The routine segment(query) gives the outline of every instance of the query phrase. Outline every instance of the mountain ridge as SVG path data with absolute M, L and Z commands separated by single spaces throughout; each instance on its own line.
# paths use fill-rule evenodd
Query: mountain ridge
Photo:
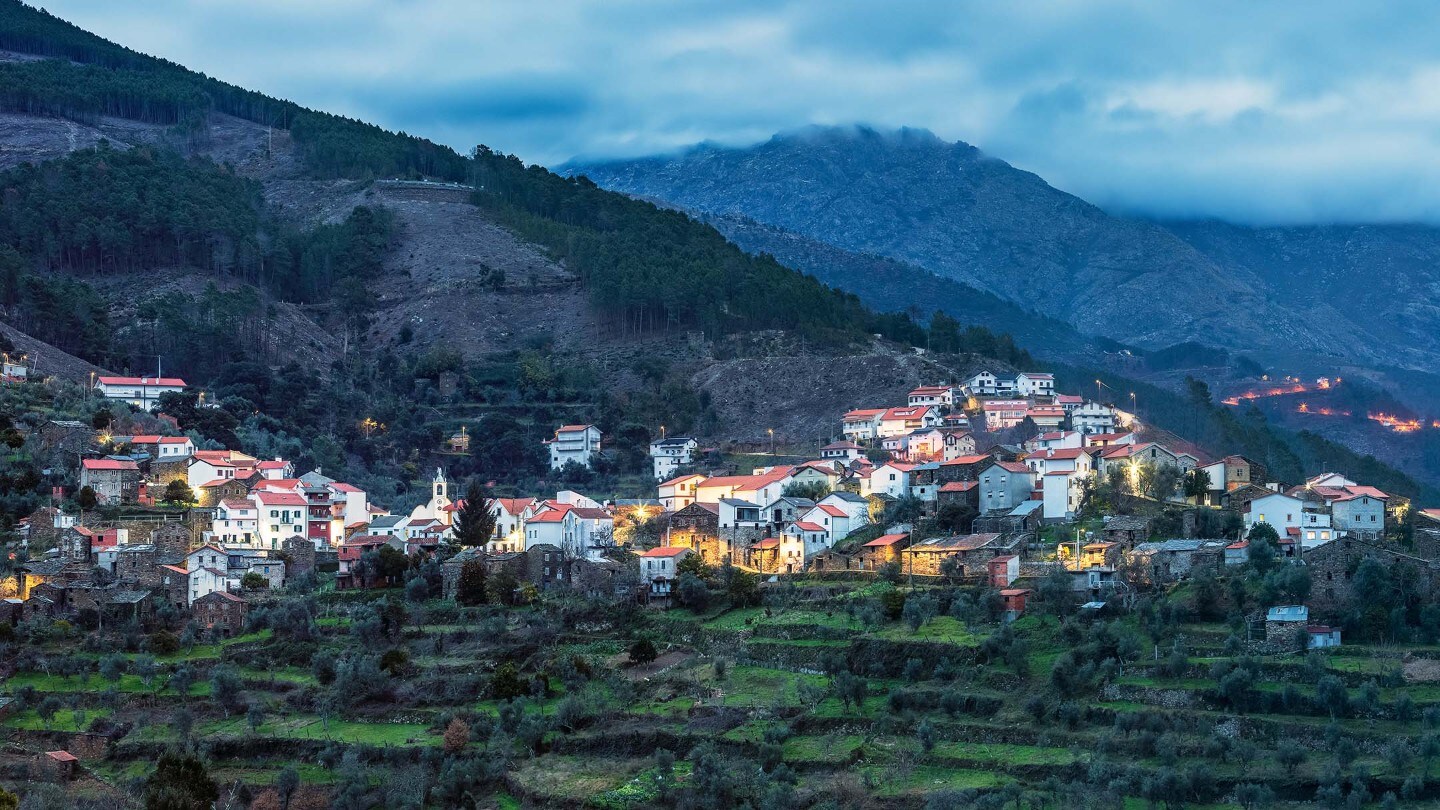
M 1354 318 L 1342 308 L 1314 300 L 1297 307 L 1274 267 L 1258 261 L 1237 261 L 1174 223 L 1117 217 L 965 142 L 948 143 L 922 130 L 881 131 L 866 126 L 810 128 L 781 134 L 749 147 L 722 147 L 711 144 L 637 160 L 566 164 L 563 168 L 614 190 L 664 200 L 693 212 L 716 217 L 741 216 L 847 250 L 885 256 L 970 285 L 1071 324 L 1080 331 L 1150 348 L 1190 340 L 1324 366 L 1347 360 L 1377 365 L 1397 359 L 1384 345 L 1384 318 Z M 1440 342 L 1426 334 L 1426 326 L 1440 323 L 1440 315 L 1419 304 L 1415 312 L 1414 347 L 1401 353 L 1405 365 L 1422 367 L 1440 359 Z M 1434 281 L 1421 279 L 1415 287 L 1428 290 Z M 1440 230 L 1433 229 L 1436 247 L 1440 253 Z

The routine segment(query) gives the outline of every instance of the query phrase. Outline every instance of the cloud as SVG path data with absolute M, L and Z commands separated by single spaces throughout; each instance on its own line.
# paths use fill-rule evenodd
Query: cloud
M 811 124 L 869 123 L 881 127 L 915 126 L 975 145 L 1113 211 L 1173 217 L 1210 216 L 1249 222 L 1440 220 L 1440 61 L 1432 55 L 1440 5 L 1419 2 L 1270 4 L 1224 0 L 1200 4 L 1123 0 L 1042 0 L 1013 4 L 927 0 L 895 5 L 859 0 L 752 0 L 678 4 L 653 0 L 550 0 L 546 3 L 456 0 L 265 0 L 241 6 L 206 0 L 48 0 L 48 10 L 122 43 L 242 85 L 466 148 L 481 143 L 551 166 L 575 156 L 623 157 L 673 150 L 701 141 L 740 145 Z

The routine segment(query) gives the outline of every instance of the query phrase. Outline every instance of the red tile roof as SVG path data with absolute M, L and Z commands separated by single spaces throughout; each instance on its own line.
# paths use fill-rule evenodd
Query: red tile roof
M 836 506 L 829 504 L 821 504 L 816 507 L 828 515 L 838 517 L 848 517 L 848 513 Z
M 939 492 L 966 492 L 978 486 L 978 483 L 973 481 L 966 481 L 964 482 L 950 482 L 943 484 L 940 488 Z
M 768 550 L 777 548 L 780 542 L 775 538 L 766 538 L 754 544 L 751 548 L 755 550 Z
M 138 465 L 133 461 L 128 461 L 113 459 L 83 459 L 82 466 L 88 470 L 121 471 L 138 470 Z
M 255 494 L 261 504 L 267 506 L 305 506 L 309 504 L 303 496 L 288 492 L 276 492 L 259 489 Z
M 109 385 L 131 385 L 177 387 L 183 387 L 187 384 L 180 378 L 104 376 L 96 377 L 98 383 Z
M 517 516 L 530 506 L 535 503 L 535 498 L 496 498 L 491 505 L 498 505 L 502 508 L 509 514 Z
M 893 545 L 902 541 L 909 537 L 908 533 L 896 533 L 883 535 L 871 541 L 864 544 L 864 547 L 885 547 Z
M 795 528 L 809 532 L 823 532 L 825 531 L 824 527 L 809 521 L 798 521 L 793 524 Z
M 686 547 L 657 547 L 646 551 L 639 556 L 644 557 L 661 558 L 676 557 L 691 550 Z
M 963 465 L 979 463 L 991 458 L 989 455 L 966 455 L 942 463 L 948 465 Z
M 1009 472 L 1030 472 L 1029 468 L 1024 463 L 1018 462 L 1001 461 L 996 464 Z

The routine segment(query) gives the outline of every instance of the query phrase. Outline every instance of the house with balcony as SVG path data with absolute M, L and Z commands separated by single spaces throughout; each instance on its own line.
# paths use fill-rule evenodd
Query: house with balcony
M 670 437 L 651 442 L 649 451 L 652 461 L 654 478 L 658 481 L 663 481 L 673 476 L 677 469 L 692 462 L 694 454 L 698 447 L 698 443 L 695 439 L 687 437 Z
M 108 399 L 123 402 L 145 411 L 153 411 L 158 408 L 161 395 L 168 393 L 182 393 L 186 387 L 186 382 L 179 378 L 150 377 L 97 376 L 94 388 Z
M 552 469 L 559 469 L 572 462 L 587 468 L 591 466 L 595 455 L 599 453 L 601 448 L 602 432 L 593 425 L 566 425 L 557 428 L 552 439 L 546 442 L 549 453 L 550 465 Z

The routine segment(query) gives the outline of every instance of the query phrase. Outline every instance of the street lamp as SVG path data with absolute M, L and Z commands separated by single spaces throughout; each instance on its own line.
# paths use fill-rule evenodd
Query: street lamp
M 1129 396 L 1132 401 L 1132 409 L 1138 417 L 1138 401 L 1136 393 L 1132 391 L 1129 394 Z
M 769 428 L 767 431 L 769 435 L 770 443 L 770 453 L 772 456 L 775 455 L 775 449 L 774 434 L 775 432 L 773 428 Z

